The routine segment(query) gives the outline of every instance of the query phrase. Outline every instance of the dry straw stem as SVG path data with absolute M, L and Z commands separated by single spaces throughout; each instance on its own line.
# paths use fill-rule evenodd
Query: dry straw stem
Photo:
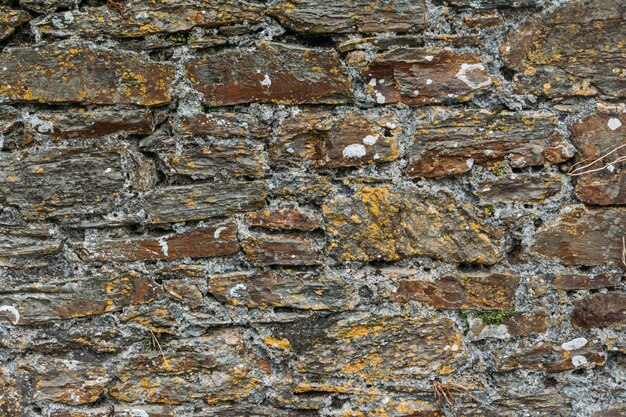
M 156 336 L 152 330 L 150 330 L 153 342 L 153 345 L 157 345 L 155 346 L 158 347 L 160 353 L 163 358 L 163 363 L 166 369 L 170 369 L 171 367 L 166 357 L 163 352 L 162 348 Z
M 459 393 L 467 395 L 472 400 L 477 403 L 480 401 L 474 396 L 473 396 L 468 388 L 462 385 L 451 383 L 441 383 L 438 381 L 433 381 L 433 389 L 437 406 L 441 412 L 445 402 L 445 404 L 448 409 L 454 416 L 458 416 L 457 409 L 459 404 L 455 397 L 454 393 Z
M 626 143 L 613 149 L 598 157 L 591 162 L 583 166 L 576 168 L 579 165 L 586 163 L 590 158 L 588 158 L 578 163 L 573 165 L 568 172 L 568 175 L 573 176 L 579 176 L 587 174 L 594 172 L 601 171 L 609 167 L 621 162 L 626 161 L 626 156 L 622 156 L 608 163 L 605 166 L 598 168 L 587 169 L 608 156 L 616 152 L 621 149 L 626 147 Z
M 622 239 L 622 262 L 625 267 L 626 265 L 626 236 L 623 236 Z

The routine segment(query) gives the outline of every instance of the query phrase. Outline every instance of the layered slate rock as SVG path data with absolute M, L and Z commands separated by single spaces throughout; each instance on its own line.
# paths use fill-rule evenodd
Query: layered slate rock
M 364 33 L 383 32 L 410 32 L 423 29 L 428 26 L 428 14 L 424 0 L 386 0 L 373 2 L 361 0 L 357 1 L 341 0 L 330 3 L 323 3 L 313 0 L 288 0 L 280 2 L 277 6 L 269 10 L 269 14 L 277 17 L 282 24 L 298 32 L 315 34 L 330 33 L 343 33 L 360 32 Z
M 24 359 L 18 362 L 18 371 L 35 376 L 35 390 L 33 394 L 33 401 L 52 401 L 72 405 L 95 403 L 105 392 L 108 384 L 113 378 L 107 368 L 96 361 L 87 361 L 54 357 L 33 359 Z
M 398 281 L 390 297 L 394 302 L 401 302 L 416 301 L 437 308 L 453 309 L 492 310 L 508 309 L 512 307 L 520 277 L 497 273 L 488 275 L 480 274 L 457 276 L 445 276 L 433 281 L 429 281 L 418 279 L 403 279 Z
M 150 138 L 142 142 L 142 148 L 157 155 L 162 169 L 169 175 L 182 175 L 197 179 L 244 177 L 262 177 L 267 171 L 267 160 L 265 156 L 263 143 L 242 139 L 201 141 L 193 138 L 180 138 L 167 136 Z
M 199 258 L 232 255 L 238 252 L 239 247 L 237 239 L 237 227 L 235 223 L 229 222 L 207 227 L 199 228 L 177 234 L 164 235 L 157 237 L 132 238 L 79 243 L 73 245 L 77 251 L 80 258 L 86 261 L 100 261 L 104 262 L 119 261 L 141 261 L 189 258 Z
M 223 183 L 217 182 L 179 186 L 171 186 L 157 189 L 144 193 L 142 199 L 147 221 L 154 224 L 169 223 L 229 216 L 236 213 L 256 210 L 262 207 L 267 194 L 264 183 L 254 181 L 252 182 L 245 182 Z
M 537 4 L 537 0 L 445 0 L 445 4 L 446 3 L 452 6 L 459 7 L 469 7 L 479 9 L 510 8 L 516 8 L 527 7 L 532 6 Z
M 273 210 L 269 209 L 265 209 L 246 214 L 245 219 L 246 223 L 252 226 L 261 227 L 276 230 L 290 230 L 311 231 L 322 227 L 322 218 L 317 212 L 300 209 L 279 209 Z
M 525 111 L 519 112 L 480 110 L 467 110 L 435 107 L 421 113 L 418 118 L 414 141 L 408 152 L 410 158 L 407 167 L 407 174 L 413 177 L 439 177 L 460 174 L 470 171 L 474 165 L 483 165 L 488 163 L 507 160 L 515 168 L 541 165 L 547 162 L 558 163 L 569 159 L 574 153 L 570 143 L 563 139 L 556 131 L 557 118 L 553 113 L 545 111 Z
M 501 48 L 507 66 L 516 72 L 515 81 L 518 92 L 529 93 L 544 97 L 581 96 L 600 94 L 615 97 L 626 97 L 626 80 L 623 66 L 626 53 L 622 46 L 626 39 L 623 9 L 611 0 L 573 0 L 566 3 L 552 12 L 548 11 L 530 17 L 517 28 L 509 32 Z
M 470 329 L 469 334 L 472 340 L 495 339 L 501 339 L 505 340 L 517 336 L 525 336 L 544 333 L 548 327 L 548 314 L 544 311 L 536 312 L 514 312 L 500 322 L 499 320 L 491 321 L 485 318 L 471 318 L 468 320 Z
M 19 0 L 20 6 L 38 13 L 47 13 L 52 12 L 60 8 L 70 8 L 76 4 L 74 0 Z
M 622 239 L 626 234 L 626 208 L 593 209 L 580 206 L 566 206 L 558 220 L 545 225 L 536 235 L 536 239 L 532 249 L 542 255 L 557 258 L 561 263 L 571 265 L 601 265 L 610 263 L 622 268 L 626 268 L 622 261 L 623 244 Z
M 352 94 L 349 77 L 336 52 L 329 49 L 312 49 L 296 46 L 262 41 L 248 48 L 228 49 L 212 54 L 207 54 L 191 60 L 187 65 L 187 75 L 198 91 L 204 95 L 204 102 L 211 106 L 221 106 L 257 102 L 269 102 L 287 104 L 297 104 L 312 103 L 335 104 L 345 103 L 351 100 Z
M 81 139 L 100 138 L 111 134 L 130 135 L 147 135 L 151 133 L 155 124 L 152 111 L 148 109 L 114 109 L 101 108 L 92 110 L 78 109 L 70 109 L 63 111 L 40 111 L 30 115 L 25 124 L 25 136 L 29 142 L 37 138 L 49 138 L 55 141 L 61 141 L 69 139 Z
M 236 273 L 209 277 L 208 292 L 215 297 L 218 301 L 249 308 L 287 307 L 291 308 L 317 310 L 343 310 L 352 305 L 353 289 L 337 275 L 321 273 L 277 271 L 270 271 L 266 272 Z
M 603 274 L 564 274 L 558 275 L 552 280 L 551 285 L 555 288 L 562 290 L 588 290 L 612 287 L 618 286 L 621 281 L 621 273 L 605 273 Z
M 397 137 L 402 130 L 396 117 L 390 114 L 376 115 L 357 112 L 350 109 L 344 116 L 322 111 L 305 111 L 287 119 L 280 125 L 277 139 L 270 147 L 269 154 L 272 165 L 285 165 L 299 166 L 304 161 L 312 161 L 317 167 L 337 168 L 379 162 L 385 162 L 398 158 L 399 154 Z
M 165 0 L 148 1 L 138 0 L 123 3 L 119 8 L 114 8 L 112 3 L 99 7 L 86 7 L 67 13 L 59 13 L 35 23 L 37 27 L 43 34 L 59 36 L 69 36 L 77 33 L 84 37 L 94 37 L 105 35 L 119 38 L 142 37 L 153 34 L 186 32 L 196 27 L 214 28 L 245 23 L 258 23 L 262 17 L 257 7 L 241 1 L 209 0 L 187 0 L 172 2 Z
M 112 104 L 132 104 L 150 106 L 168 103 L 171 99 L 171 86 L 174 76 L 174 68 L 170 65 L 146 60 L 136 53 L 105 48 L 81 41 L 69 41 L 44 45 L 37 47 L 17 47 L 5 48 L 0 55 L 0 66 L 8 69 L 0 72 L 0 97 L 10 102 L 27 102 L 59 104 L 72 103 L 111 105 Z
M 626 323 L 626 293 L 622 292 L 609 292 L 607 293 L 601 293 L 593 294 L 577 301 L 574 306 L 574 310 L 571 319 L 573 325 L 577 327 L 586 329 L 603 327 L 622 326 Z
M 35 258 L 61 252 L 62 242 L 59 238 L 54 237 L 54 230 L 52 225 L 39 223 L 25 226 L 6 226 L 0 225 L 0 264 L 13 261 L 19 258 Z
M 576 177 L 576 195 L 582 201 L 589 204 L 604 205 L 626 205 L 626 162 L 613 163 L 619 159 L 626 159 L 626 113 L 625 115 L 626 105 L 618 106 L 602 106 L 597 113 L 576 124 L 573 129 L 572 141 L 578 152 L 573 174 L 584 174 Z M 599 162 L 591 163 L 599 159 Z
M 269 127 L 250 114 L 238 112 L 216 112 L 212 113 L 202 113 L 174 118 L 170 119 L 170 124 L 175 132 L 183 135 L 196 136 L 210 136 L 220 138 L 252 138 L 259 139 L 264 138 L 269 135 L 270 131 Z
M 321 263 L 320 255 L 318 250 L 314 248 L 313 242 L 309 239 L 298 236 L 280 235 L 256 235 L 245 238 L 242 242 L 242 248 L 249 262 L 255 265 L 317 265 Z
M 458 262 L 472 262 L 486 264 L 492 264 L 500 260 L 504 253 L 503 230 L 486 224 L 471 207 L 462 205 L 448 195 L 433 196 L 420 193 L 413 189 L 397 189 L 386 186 L 362 187 L 350 197 L 337 196 L 325 202 L 323 208 L 327 232 L 329 239 L 327 248 L 333 256 L 342 261 L 388 261 L 401 259 L 414 255 L 426 256 Z
M 85 276 L 80 275 L 68 278 L 40 273 L 29 276 L 30 282 L 23 282 L 18 278 L 5 277 L 12 285 L 8 293 L 5 288 L 0 294 L 0 305 L 4 307 L 0 312 L 0 317 L 15 325 L 29 325 L 59 320 L 96 315 L 116 311 L 128 306 L 149 303 L 159 298 L 162 293 L 161 287 L 149 278 L 135 271 L 123 268 L 117 268 L 91 272 Z
M 12 9 L 8 7 L 0 5 L 0 40 L 4 39 L 11 35 L 14 32 L 16 28 L 29 21 L 32 17 L 28 13 L 22 10 L 18 10 Z
M 548 198 L 553 196 L 561 190 L 562 186 L 561 177 L 550 175 L 533 176 L 527 175 L 511 174 L 495 179 L 480 180 L 472 183 L 472 192 L 485 203 L 533 202 L 534 203 L 542 203 Z
M 348 316 L 306 319 L 281 327 L 276 326 L 273 337 L 287 340 L 291 351 L 296 357 L 295 371 L 308 378 L 354 378 L 367 384 L 385 383 L 394 386 L 400 386 L 408 380 L 426 375 L 441 374 L 446 375 L 454 372 L 465 353 L 461 348 L 461 334 L 455 331 L 453 321 L 446 318 L 429 318 L 418 316 L 408 316 L 380 313 L 358 312 Z
M 178 404 L 186 401 L 198 399 L 210 404 L 244 399 L 263 387 L 266 379 L 270 377 L 270 364 L 251 349 L 244 345 L 244 330 L 236 328 L 213 330 L 203 336 L 195 338 L 180 338 L 163 345 L 163 356 L 158 350 L 150 353 L 136 353 L 129 358 L 129 363 L 120 366 L 120 381 L 110 388 L 109 393 L 119 401 L 134 402 L 141 400 L 152 403 Z
M 134 190 L 143 190 L 151 187 L 155 180 L 154 164 L 131 147 L 121 145 L 109 148 L 68 148 L 52 147 L 45 149 L 36 148 L 13 153 L 10 158 L 0 159 L 0 203 L 4 205 L 15 206 L 25 220 L 54 218 L 66 223 L 74 223 L 84 218 L 93 218 L 110 212 L 121 193 L 130 188 Z
M 447 49 L 425 48 L 398 48 L 383 53 L 374 57 L 361 72 L 364 79 L 372 96 L 378 104 L 402 103 L 410 105 L 464 102 L 469 100 L 475 92 L 482 90 L 489 86 L 492 82 L 481 60 L 481 56 L 469 53 L 457 52 Z

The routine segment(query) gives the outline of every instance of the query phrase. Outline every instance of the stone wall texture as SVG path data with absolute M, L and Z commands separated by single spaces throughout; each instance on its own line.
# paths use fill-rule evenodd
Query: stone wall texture
M 0 417 L 625 417 L 626 413 L 626 4 L 625 0 L 0 0 Z

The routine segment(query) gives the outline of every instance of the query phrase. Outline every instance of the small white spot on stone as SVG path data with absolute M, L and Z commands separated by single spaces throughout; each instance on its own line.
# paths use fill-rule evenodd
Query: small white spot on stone
M 430 62 L 431 61 L 434 59 L 434 56 L 430 55 L 428 55 L 424 57 L 426 60 Z
M 239 296 L 237 293 L 239 290 L 243 290 L 245 291 L 247 289 L 245 285 L 243 284 L 238 284 L 236 285 L 230 289 L 229 294 L 230 296 L 235 298 Z
M 380 93 L 381 92 L 376 91 L 376 102 L 379 104 L 384 104 L 386 100 L 385 96 Z
M 380 156 L 377 152 L 373 157 L 374 160 L 380 159 Z
M 562 349 L 567 350 L 565 351 L 570 351 L 579 349 L 585 346 L 588 342 L 587 338 L 581 337 L 580 338 L 576 338 L 568 342 L 566 342 L 561 345 Z
M 169 248 L 167 242 L 164 237 L 161 237 L 158 241 L 160 247 L 163 254 L 163 255 L 167 257 L 168 255 Z
M 371 145 L 369 146 L 375 145 L 378 139 L 378 135 L 368 135 L 363 139 L 363 143 L 366 145 Z
M 18 310 L 15 307 L 7 305 L 3 305 L 5 306 L 0 306 L 0 312 L 4 311 L 5 312 L 11 313 L 14 317 L 13 325 L 17 325 L 20 319 L 20 314 Z
M 467 165 L 469 169 L 473 169 L 472 168 L 474 164 L 474 160 L 473 159 L 470 159 L 466 160 L 466 165 Z
M 264 78 L 261 82 L 261 85 L 270 87 L 271 83 L 272 83 L 271 80 L 267 74 L 265 74 Z
M 342 153 L 344 158 L 358 158 L 362 157 L 366 155 L 366 150 L 363 144 L 352 144 L 345 147 Z
M 612 164 L 608 165 L 606 168 L 609 172 L 613 173 L 611 172 L 614 172 L 615 168 L 614 165 L 610 165 Z
M 218 227 L 214 232 L 214 237 L 215 239 L 219 239 L 221 234 L 225 229 L 226 231 L 226 227 Z
M 615 130 L 616 130 L 622 126 L 622 122 L 619 119 L 615 118 L 610 118 L 607 124 L 610 129 L 614 131 Z
M 378 80 L 379 85 L 380 84 L 384 84 L 385 80 L 383 79 L 379 79 L 381 80 Z
M 7 71 L 9 69 L 7 67 L 3 67 L 3 71 Z
M 586 358 L 584 356 L 580 355 L 574 355 L 571 360 L 572 360 L 572 365 L 576 367 L 578 367 L 586 365 L 588 362 Z
M 469 64 L 463 63 L 460 70 L 456 75 L 457 78 L 465 83 L 469 87 L 473 89 L 477 89 L 491 85 L 492 82 L 489 78 L 485 81 L 478 83 L 468 77 L 468 72 L 470 72 L 477 69 L 483 71 L 485 70 L 483 63 Z
M 369 82 L 369 85 L 372 86 L 376 86 L 377 79 L 376 78 L 372 78 Z
M 110 168 L 106 168 L 104 172 L 106 174 L 112 172 L 112 168 L 108 167 Z
M 150 417 L 148 413 L 146 411 L 142 410 L 126 410 L 130 415 L 132 417 Z
M 429 85 L 433 83 L 432 79 L 427 79 L 426 84 Z
M 391 129 L 395 129 L 397 127 L 394 123 L 388 122 L 387 121 L 386 126 L 387 128 Z
M 414 90 L 413 93 L 414 96 L 418 96 L 419 95 L 419 91 L 418 90 Z

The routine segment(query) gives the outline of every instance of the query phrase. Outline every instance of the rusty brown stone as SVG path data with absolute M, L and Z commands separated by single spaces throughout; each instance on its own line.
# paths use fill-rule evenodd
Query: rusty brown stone
M 188 258 L 200 258 L 233 255 L 238 252 L 237 227 L 235 223 L 229 222 L 207 227 L 198 228 L 187 232 L 169 234 L 158 237 L 132 237 L 124 239 L 109 240 L 105 239 L 97 242 L 76 242 L 72 245 L 82 260 L 89 262 L 99 261 L 104 262 L 144 261 L 165 260 Z
M 353 289 L 338 276 L 332 274 L 279 271 L 258 273 L 236 273 L 209 277 L 208 292 L 215 297 L 218 301 L 249 308 L 286 307 L 311 310 L 344 310 L 352 304 Z
M 320 228 L 322 224 L 322 220 L 321 215 L 314 211 L 299 209 L 265 209 L 245 214 L 245 219 L 246 223 L 252 226 L 266 228 L 276 230 L 292 230 L 311 231 Z
M 593 294 L 577 301 L 574 305 L 574 310 L 571 317 L 572 324 L 577 327 L 586 329 L 593 328 L 617 326 L 626 323 L 626 293 L 622 292 L 610 292 L 604 293 Z
M 8 70 L 0 72 L 0 97 L 10 102 L 20 102 L 61 104 L 74 103 L 107 105 L 118 104 L 133 104 L 147 106 L 166 104 L 171 100 L 171 86 L 174 76 L 174 69 L 171 65 L 145 60 L 135 53 L 105 48 L 81 41 L 69 41 L 58 43 L 47 44 L 37 47 L 15 47 L 5 48 L 0 55 L 0 64 Z
M 511 308 L 520 278 L 505 274 L 471 275 L 445 276 L 433 281 L 428 281 L 416 279 L 404 279 L 397 282 L 395 289 L 390 296 L 391 301 L 400 302 L 416 301 L 437 308 L 471 310 L 495 310 Z
M 270 147 L 269 151 L 271 164 L 299 166 L 304 161 L 312 161 L 318 167 L 337 168 L 372 163 L 388 162 L 399 157 L 397 137 L 402 130 L 396 117 L 390 114 L 379 116 L 365 114 L 350 110 L 344 117 L 323 111 L 305 111 L 287 119 L 280 126 L 277 139 Z
M 582 201 L 589 204 L 606 205 L 626 205 L 626 163 L 610 164 L 620 158 L 626 158 L 626 116 L 624 112 L 626 106 L 617 106 L 612 112 L 608 109 L 600 111 L 575 125 L 571 139 L 578 152 L 574 169 L 582 168 L 578 171 L 572 171 L 572 173 L 583 173 L 589 171 L 593 172 L 576 177 L 576 195 Z M 597 163 L 589 164 L 599 158 L 603 158 Z M 604 158 L 601 157 L 612 151 L 616 151 Z
M 147 135 L 151 133 L 154 127 L 154 119 L 150 109 L 134 109 L 114 110 L 106 109 L 91 110 L 77 109 L 70 109 L 63 111 L 40 111 L 30 116 L 30 123 L 25 124 L 25 134 L 27 138 L 40 137 L 47 137 L 55 141 L 59 141 L 67 139 L 78 139 L 99 138 L 116 133 L 124 135 Z
M 26 12 L 22 10 L 18 10 L 12 9 L 8 7 L 0 5 L 0 40 L 4 39 L 11 35 L 15 30 L 17 28 L 31 19 L 31 16 Z
M 626 269 L 626 265 L 622 264 L 622 252 L 623 246 L 622 237 L 626 235 L 626 208 L 616 208 L 594 209 L 578 206 L 566 206 L 558 220 L 545 224 L 535 237 L 535 242 L 532 247 L 533 251 L 545 256 L 558 258 L 561 263 L 571 265 L 584 265 L 588 266 L 610 264 Z
M 553 287 L 562 290 L 587 290 L 605 288 L 618 286 L 621 281 L 621 273 L 604 273 L 602 274 L 564 274 L 558 275 L 553 279 L 551 283 Z
M 491 322 L 479 316 L 469 320 L 470 329 L 469 334 L 472 340 L 495 339 L 499 339 L 504 340 L 519 336 L 525 336 L 544 333 L 548 327 L 548 316 L 545 311 L 531 312 L 513 312 L 509 314 L 508 310 L 502 313 L 505 317 L 501 321 Z
M 170 122 L 176 132 L 193 136 L 211 136 L 223 138 L 264 138 L 269 135 L 269 127 L 258 121 L 254 116 L 245 113 L 223 112 L 217 112 L 215 113 L 205 113 L 182 117 L 179 119 L 171 119 Z
M 270 15 L 276 16 L 280 22 L 298 32 L 319 34 L 324 33 L 343 33 L 358 32 L 367 33 L 392 31 L 397 32 L 411 32 L 428 27 L 428 14 L 424 0 L 398 0 L 391 2 L 377 2 L 373 3 L 366 0 L 338 0 L 332 3 L 323 3 L 313 0 L 288 0 L 280 3 L 269 11 Z
M 0 413 L 6 417 L 22 417 L 22 401 L 24 398 L 18 389 L 15 379 L 10 377 L 2 370 L 0 373 Z
M 146 414 L 150 417 L 176 417 L 176 413 L 174 407 L 150 405 L 136 406 L 124 405 L 123 408 L 116 407 L 113 409 L 107 406 L 87 410 L 72 408 L 65 409 L 63 408 L 55 407 L 55 409 L 50 411 L 49 417 L 133 417 L 142 416 Z
M 399 48 L 375 56 L 367 66 L 361 71 L 370 92 L 375 101 L 379 104 L 403 103 L 412 105 L 463 102 L 468 101 L 476 92 L 484 89 L 492 83 L 491 79 L 487 73 L 479 55 L 454 52 L 445 49 L 427 48 Z
M 542 203 L 548 198 L 554 196 L 562 189 L 561 177 L 550 175 L 533 176 L 516 174 L 510 174 L 494 179 L 490 179 L 478 181 L 472 183 L 473 193 L 480 198 L 482 202 L 491 204 L 496 203 L 518 202 L 537 203 Z
M 509 32 L 503 43 L 501 51 L 505 58 L 507 66 L 517 72 L 515 79 L 517 92 L 530 93 L 544 97 L 604 95 L 615 97 L 626 97 L 626 79 L 621 65 L 624 55 L 621 45 L 626 41 L 623 10 L 615 7 L 613 0 L 575 0 L 565 3 L 554 11 L 549 10 L 532 15 L 516 29 Z
M 164 0 L 148 1 L 135 0 L 124 3 L 122 10 L 117 10 L 109 3 L 100 7 L 84 7 L 78 12 L 72 13 L 69 19 L 65 13 L 53 14 L 46 19 L 42 19 L 35 23 L 39 31 L 44 34 L 65 37 L 76 33 L 88 38 L 106 35 L 118 38 L 130 38 L 147 36 L 152 34 L 185 32 L 197 27 L 214 28 L 224 26 L 239 24 L 244 22 L 255 23 L 261 20 L 262 16 L 259 12 L 259 8 L 238 0 L 181 0 L 174 3 Z
M 195 86 L 204 96 L 204 102 L 211 106 L 220 106 L 258 102 L 268 102 L 288 104 L 320 103 L 327 104 L 337 104 L 349 102 L 353 96 L 348 75 L 339 58 L 334 50 L 317 50 L 263 41 L 250 48 L 240 49 L 227 49 L 214 54 L 206 55 L 191 60 L 187 66 L 187 75 Z
M 413 143 L 408 152 L 410 157 L 406 173 L 413 177 L 437 177 L 461 174 L 472 170 L 473 166 L 507 160 L 516 168 L 541 165 L 547 162 L 558 163 L 569 159 L 574 153 L 570 145 L 556 131 L 557 118 L 553 113 L 546 111 L 523 111 L 519 112 L 501 111 L 452 109 L 440 107 L 435 107 L 425 111 L 418 116 L 418 124 Z
M 503 230 L 489 226 L 480 218 L 474 208 L 468 205 L 464 207 L 449 195 L 443 194 L 436 196 L 423 194 L 414 189 L 397 189 L 387 186 L 367 187 L 360 187 L 351 197 L 337 196 L 325 202 L 323 209 L 328 239 L 327 248 L 331 255 L 342 261 L 389 261 L 401 259 L 416 255 L 425 256 L 457 262 L 473 262 L 485 264 L 493 264 L 502 258 L 504 250 Z
M 242 247 L 247 259 L 253 264 L 258 265 L 317 265 L 321 263 L 319 251 L 314 248 L 312 242 L 308 239 L 297 236 L 275 235 L 255 235 L 244 239 L 241 243 Z
M 487 11 L 478 14 L 465 16 L 463 19 L 465 25 L 471 28 L 487 28 L 500 27 L 504 22 L 502 15 L 499 11 L 495 10 Z
M 205 286 L 204 283 L 199 280 L 187 279 L 169 279 L 163 283 L 164 289 L 169 297 L 177 301 L 181 301 L 193 309 L 200 307 L 202 304 L 204 299 L 202 290 Z

